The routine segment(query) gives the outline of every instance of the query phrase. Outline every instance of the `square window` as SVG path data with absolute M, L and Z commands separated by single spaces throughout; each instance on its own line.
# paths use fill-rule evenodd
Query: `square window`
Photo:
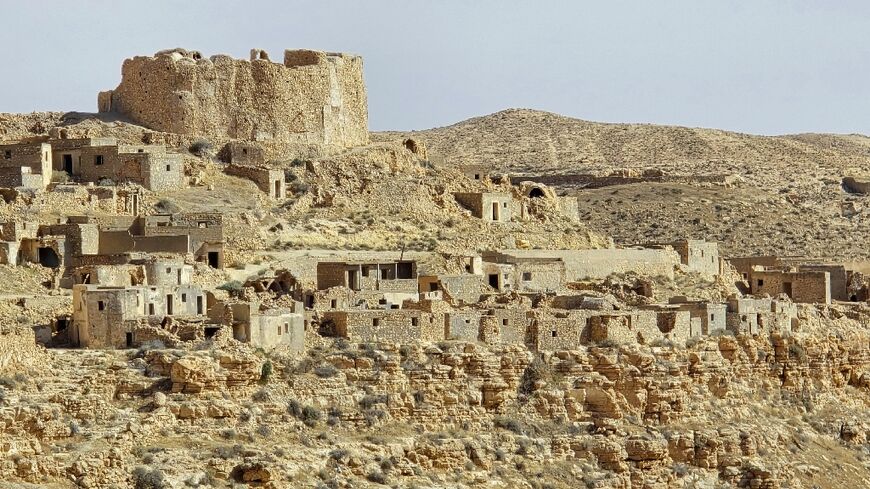
M 764 283 L 763 279 L 758 279 L 757 281 L 757 285 L 760 287 L 761 285 L 762 287 Z
M 418 318 L 414 317 L 412 317 L 411 320 L 411 325 L 414 326 L 418 326 Z
M 508 319 L 503 319 L 502 321 L 502 325 L 505 326 L 509 325 L 508 324 Z
M 166 165 L 166 171 L 171 171 L 171 165 Z
M 375 326 L 379 326 L 379 319 L 375 318 L 373 319 L 372 320 L 372 325 Z
M 522 280 L 525 281 L 531 281 L 532 279 L 532 273 L 530 272 L 523 272 L 522 276 Z
M 101 155 L 95 155 L 94 160 L 94 165 L 103 165 L 104 161 L 103 156 Z
M 4 153 L 4 159 L 11 159 L 12 155 L 12 152 L 8 150 L 7 149 Z
M 554 330 L 552 330 L 551 333 L 552 337 L 557 337 L 557 332 Z
M 182 302 L 186 302 L 187 297 L 186 293 L 182 293 L 181 296 L 181 298 Z
M 171 268 L 167 267 L 166 269 L 166 273 L 169 274 L 171 273 Z
M 105 309 L 105 305 L 104 301 L 98 301 L 98 310 L 102 311 Z

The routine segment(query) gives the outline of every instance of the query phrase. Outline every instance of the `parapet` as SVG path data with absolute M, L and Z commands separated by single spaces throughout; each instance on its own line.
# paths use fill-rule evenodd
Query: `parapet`
M 278 147 L 300 146 L 342 149 L 368 144 L 367 99 L 363 77 L 362 60 L 359 56 L 310 50 L 285 50 L 283 64 L 270 61 L 269 55 L 261 49 L 252 49 L 248 61 L 221 55 L 205 58 L 198 52 L 177 48 L 158 52 L 152 56 L 138 56 L 123 61 L 121 82 L 116 89 L 98 94 L 99 112 L 112 112 L 153 130 L 204 137 L 220 142 L 232 139 L 265 142 Z

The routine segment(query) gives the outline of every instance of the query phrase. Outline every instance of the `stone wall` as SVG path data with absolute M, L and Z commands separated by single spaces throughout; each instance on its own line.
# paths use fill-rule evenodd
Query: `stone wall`
M 445 340 L 444 315 L 437 313 L 433 314 L 415 310 L 405 309 L 403 310 L 369 310 L 347 311 L 331 311 L 323 313 L 323 318 L 333 323 L 336 335 L 360 342 L 372 342 L 387 341 L 401 343 L 406 343 L 415 341 L 432 342 Z
M 461 206 L 471 211 L 473 216 L 489 222 L 510 222 L 512 215 L 512 204 L 513 200 L 511 195 L 507 193 L 486 192 L 488 193 L 454 193 L 454 197 Z
M 774 270 L 752 270 L 750 274 L 750 290 L 753 295 L 769 295 L 775 297 L 781 294 L 787 294 L 794 302 L 830 304 L 831 300 L 831 281 L 830 274 L 825 271 L 790 272 Z
M 25 327 L 18 327 L 0 326 L 0 372 L 9 372 L 21 369 L 26 369 L 41 364 L 45 361 L 43 349 L 37 345 L 35 335 L 33 329 Z
M 259 189 L 274 199 L 281 199 L 285 197 L 286 193 L 286 187 L 283 171 L 263 167 L 247 166 L 231 164 L 224 169 L 226 174 L 250 180 L 256 184 Z
M 256 141 L 267 141 L 286 147 L 293 145 L 345 148 L 368 144 L 367 99 L 360 56 L 314 51 L 285 51 L 284 63 L 272 63 L 258 50 L 252 51 L 252 60 L 241 60 L 222 55 L 203 58 L 199 53 L 177 49 L 159 52 L 152 56 L 140 56 L 124 60 L 121 82 L 115 90 L 99 93 L 98 111 L 118 113 L 145 127 L 159 131 L 221 139 L 229 138 Z
M 16 185 L 9 185 L 3 182 L 3 186 L 13 187 L 18 186 L 24 186 L 34 188 L 43 188 L 50 183 L 52 174 L 51 157 L 51 146 L 44 143 L 24 143 L 22 144 L 8 144 L 0 145 L 0 174 L 7 178 L 16 177 L 23 182 Z M 39 180 L 30 177 L 30 175 L 39 175 Z M 14 169 L 29 168 L 23 172 Z

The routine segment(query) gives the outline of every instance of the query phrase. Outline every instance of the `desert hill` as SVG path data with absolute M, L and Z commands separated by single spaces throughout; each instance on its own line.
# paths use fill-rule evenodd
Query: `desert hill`
M 481 164 L 496 172 L 543 180 L 558 186 L 561 193 L 579 197 L 581 220 L 594 230 L 613 236 L 618 243 L 631 243 L 687 237 L 718 239 L 727 253 L 737 255 L 754 253 L 798 255 L 864 260 L 868 252 L 854 245 L 869 238 L 864 221 L 865 196 L 847 193 L 840 184 L 845 175 L 862 175 L 870 171 L 870 138 L 860 135 L 806 134 L 779 136 L 759 136 L 719 130 L 645 124 L 616 124 L 589 122 L 540 111 L 511 109 L 444 127 L 406 133 L 379 133 L 374 138 L 393 138 L 408 134 L 425 141 L 433 160 L 446 165 Z M 657 170 L 659 177 L 627 179 L 618 185 L 589 185 L 589 178 L 577 179 L 576 175 L 642 175 L 644 170 Z

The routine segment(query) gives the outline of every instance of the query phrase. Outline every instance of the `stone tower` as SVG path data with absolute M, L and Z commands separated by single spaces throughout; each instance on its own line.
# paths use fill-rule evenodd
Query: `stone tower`
M 140 56 L 125 60 L 122 69 L 122 80 L 116 89 L 100 93 L 98 97 L 99 112 L 113 112 L 133 122 L 157 131 L 200 136 L 217 140 L 234 139 L 263 142 L 266 146 L 284 149 L 297 146 L 316 148 L 322 153 L 368 144 L 367 101 L 361 56 L 305 50 L 285 50 L 283 63 L 273 63 L 263 50 L 251 50 L 250 60 L 241 60 L 220 54 L 204 59 L 198 52 L 181 49 L 159 51 L 153 56 Z

